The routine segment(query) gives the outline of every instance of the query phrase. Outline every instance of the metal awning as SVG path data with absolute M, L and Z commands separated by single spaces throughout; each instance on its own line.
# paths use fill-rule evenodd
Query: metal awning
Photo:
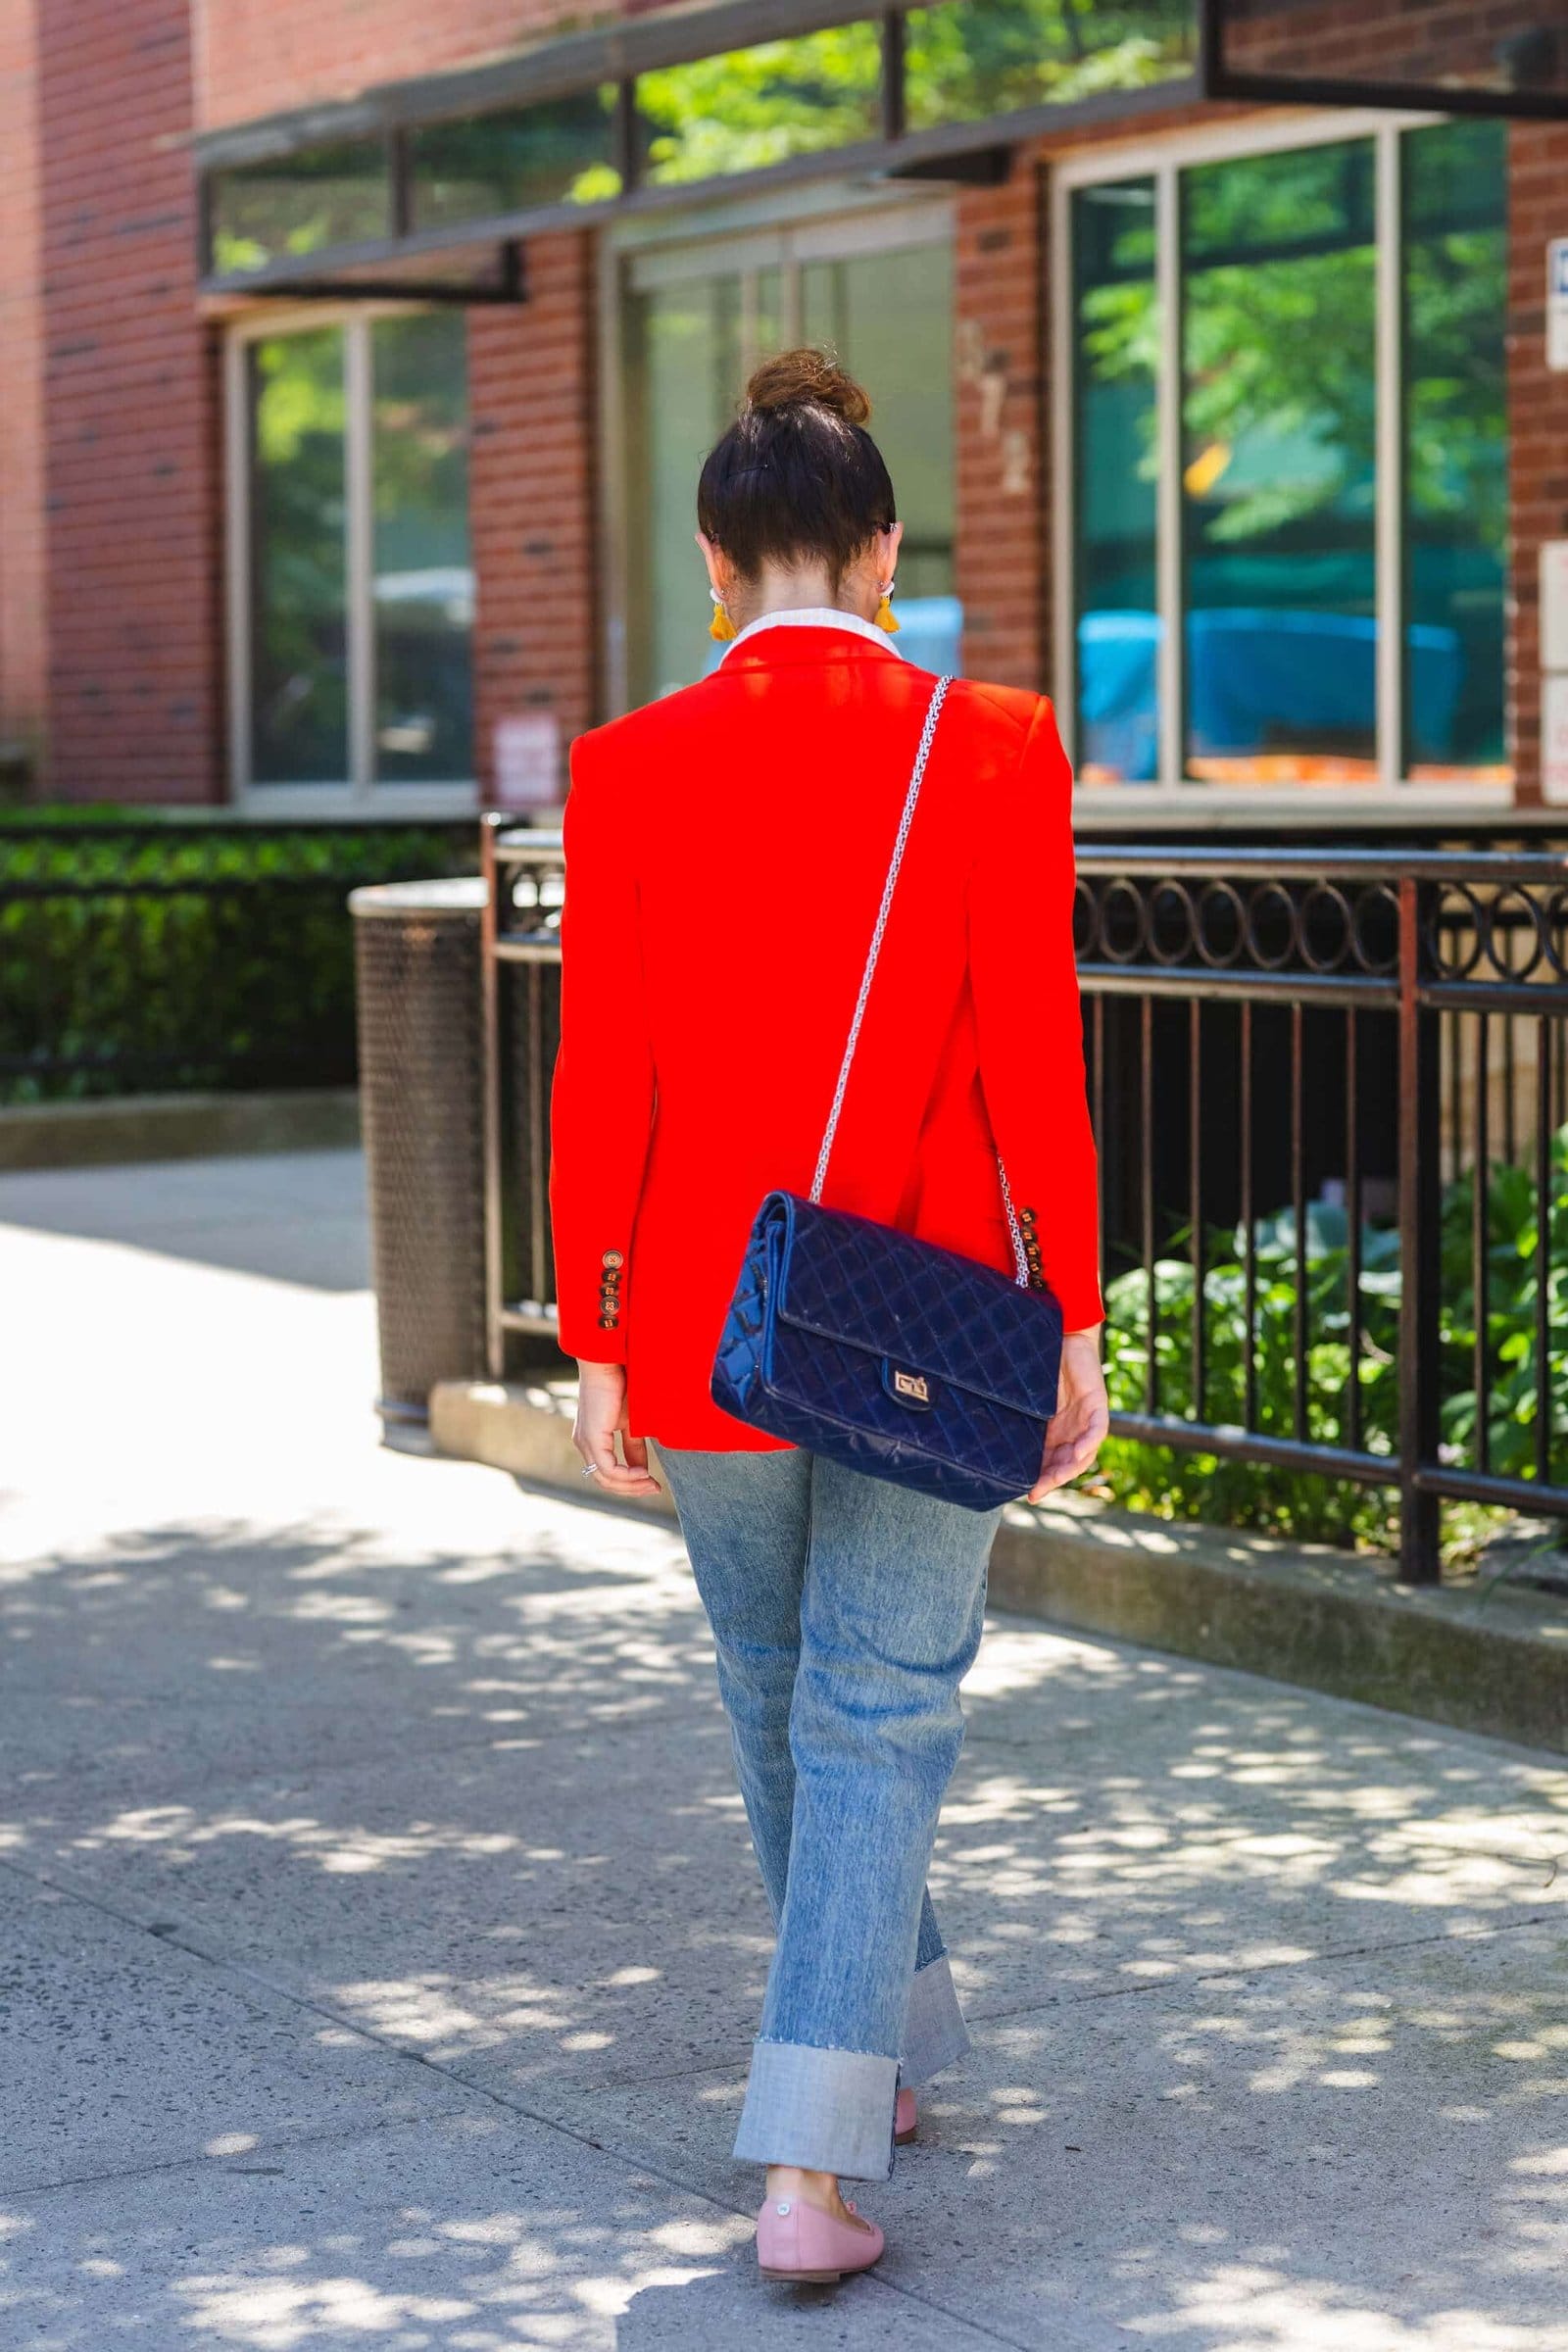
M 1451 0 L 1367 0 L 1369 67 L 1357 70 L 1341 43 L 1325 74 L 1324 0 L 878 0 L 857 13 L 852 0 L 711 0 L 537 43 L 461 70 L 399 81 L 198 137 L 200 285 L 208 295 L 406 296 L 468 304 L 524 300 L 523 238 L 546 230 L 821 176 L 983 180 L 1003 175 L 1015 143 L 1095 122 L 1121 122 L 1212 96 L 1290 104 L 1396 107 L 1568 119 L 1568 41 L 1563 0 L 1493 0 L 1489 8 L 1455 12 Z
M 852 0 L 716 0 L 712 6 L 668 8 L 599 30 L 557 37 L 462 70 L 381 85 L 342 101 L 306 107 L 198 136 L 194 147 L 201 191 L 199 273 L 203 292 L 215 295 L 410 295 L 462 302 L 518 300 L 526 293 L 520 241 L 531 233 L 691 202 L 694 196 L 832 175 L 993 180 L 1005 171 L 1009 146 L 1045 131 L 1187 105 L 1198 91 L 1198 0 L 1111 0 L 1102 8 L 1060 0 L 882 0 L 857 13 Z M 648 106 L 666 103 L 684 69 L 701 75 L 734 64 L 753 98 L 760 59 L 781 92 L 795 92 L 802 120 L 782 127 L 780 160 L 752 161 L 737 138 L 736 161 L 707 174 L 662 166 Z M 530 191 L 543 199 L 453 219 L 429 218 L 420 161 L 430 150 L 511 136 L 525 164 L 530 125 L 549 154 L 581 142 L 590 166 L 573 184 Z M 995 41 L 999 28 L 1017 50 L 995 110 L 973 102 L 986 77 L 976 73 L 943 117 L 943 94 L 922 72 L 923 45 L 957 26 Z M 846 84 L 825 80 L 822 124 L 809 121 L 817 45 L 858 40 Z M 280 215 L 279 251 L 235 233 L 234 221 L 264 215 L 270 198 Z M 1037 103 L 1006 102 L 1029 91 L 1029 32 L 1035 21 L 1054 34 L 1038 42 Z M 1103 86 L 1107 48 L 1120 43 L 1127 59 L 1126 86 Z M 329 192 L 312 220 L 313 190 Z

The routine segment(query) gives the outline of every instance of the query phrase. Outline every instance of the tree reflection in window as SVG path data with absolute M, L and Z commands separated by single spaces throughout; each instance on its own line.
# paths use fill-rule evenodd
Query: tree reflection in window
M 336 326 L 259 340 L 247 353 L 251 446 L 251 568 L 252 777 L 258 783 L 342 781 L 348 776 L 348 696 L 346 641 L 346 415 L 343 336 Z
M 584 204 L 610 200 L 621 193 L 621 178 L 613 163 L 615 86 L 609 84 L 528 107 L 418 126 L 409 135 L 415 227 L 423 228 L 568 203 Z
M 1187 645 L 1187 754 L 1189 773 L 1221 781 L 1272 773 L 1303 780 L 1367 780 L 1376 774 L 1375 354 L 1374 147 L 1363 140 L 1199 166 L 1182 178 L 1184 603 Z
M 384 144 L 376 139 L 320 147 L 218 173 L 211 183 L 214 267 L 220 272 L 256 270 L 277 260 L 387 237 L 391 225 Z
M 1410 774 L 1425 781 L 1459 775 L 1505 780 L 1503 618 L 1507 512 L 1506 376 L 1504 345 L 1506 295 L 1506 129 L 1500 122 L 1457 121 L 1414 129 L 1401 139 L 1404 232 L 1403 301 L 1405 650 L 1405 736 Z
M 686 183 L 767 168 L 799 155 L 822 152 L 879 136 L 881 125 L 881 32 L 875 24 L 858 23 L 645 73 L 635 83 L 644 179 L 653 184 Z
M 905 119 L 910 131 L 1089 98 L 1101 92 L 1136 88 L 1191 70 L 1196 32 L 1194 0 L 1096 0 L 1092 8 L 1071 0 L 946 0 L 943 6 L 912 9 L 906 18 Z
M 376 778 L 380 782 L 465 779 L 473 767 L 471 643 L 475 595 L 469 539 L 468 448 L 466 331 L 462 313 L 445 310 L 379 318 L 371 326 L 371 466 Z

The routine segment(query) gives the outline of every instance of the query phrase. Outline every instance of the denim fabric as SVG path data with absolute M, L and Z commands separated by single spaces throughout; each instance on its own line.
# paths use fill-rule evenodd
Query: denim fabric
M 778 1936 L 735 2154 L 875 2180 L 891 2172 L 893 2105 L 899 2081 L 920 2082 L 968 2046 L 939 1928 L 924 1882 L 941 1804 L 963 1740 L 958 1686 L 980 1643 L 989 1552 L 1001 1512 L 976 1513 L 797 1450 L 715 1452 L 660 1447 L 711 1631 L 742 1794 Z

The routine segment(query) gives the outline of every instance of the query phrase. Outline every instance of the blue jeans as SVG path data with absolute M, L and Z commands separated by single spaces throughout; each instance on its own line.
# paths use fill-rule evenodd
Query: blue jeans
M 980 1644 L 989 1552 L 1000 1513 L 974 1513 L 841 1467 L 802 1449 L 724 1453 L 660 1446 L 702 1599 L 710 1620 L 741 1789 L 778 1936 L 734 2154 L 869 2180 L 889 2177 L 897 2085 L 923 2081 L 969 2045 L 925 1878 L 943 1797 L 961 1749 L 964 1726 L 957 1689 Z

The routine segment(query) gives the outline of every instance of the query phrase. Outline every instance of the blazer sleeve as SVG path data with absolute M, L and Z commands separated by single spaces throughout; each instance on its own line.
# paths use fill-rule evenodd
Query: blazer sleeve
M 1071 827 L 1071 774 L 1049 701 L 1041 700 L 1029 726 L 1017 767 L 1003 788 L 1000 818 L 971 869 L 967 908 L 969 960 L 978 1033 L 980 1073 L 990 1123 L 1028 1250 L 1032 1279 L 1055 1293 L 1069 1332 L 1097 1325 L 1103 1315 L 1099 1270 L 1097 1153 L 1088 1109 L 1081 1011 L 1073 944 L 1075 874 Z
M 647 1023 L 632 851 L 588 746 L 581 740 L 572 749 L 570 785 L 564 819 L 565 889 L 562 927 L 561 1039 L 552 1086 L 550 1197 L 556 1266 L 560 1344 L 564 1351 L 586 1361 L 625 1362 L 628 1320 L 635 1298 L 633 1239 L 655 1106 L 655 1075 Z

